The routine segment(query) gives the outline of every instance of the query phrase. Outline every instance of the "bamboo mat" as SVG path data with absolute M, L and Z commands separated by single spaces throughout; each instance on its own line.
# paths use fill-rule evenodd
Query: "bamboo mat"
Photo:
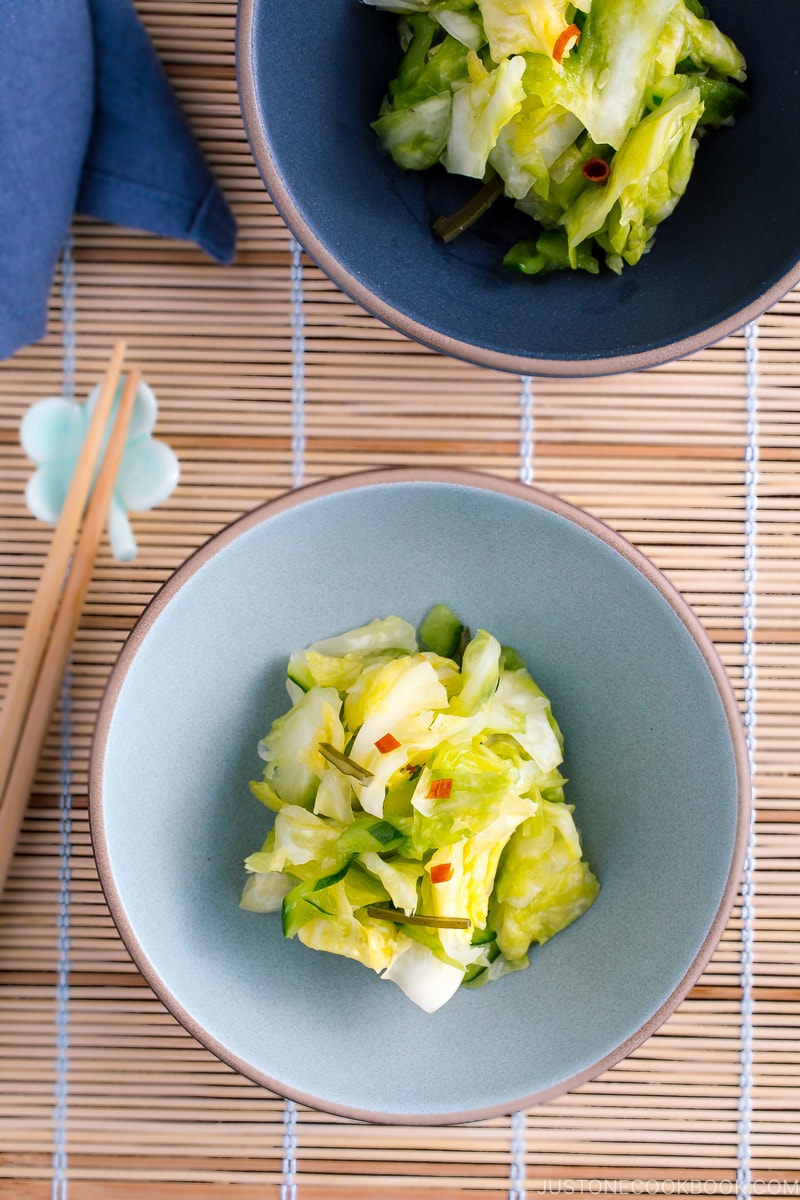
M 235 0 L 138 0 L 138 8 L 241 223 L 236 264 L 219 268 L 190 247 L 79 219 L 73 230 L 72 262 L 54 287 L 49 337 L 0 366 L 0 678 L 6 679 L 51 535 L 24 508 L 24 486 L 32 468 L 18 445 L 18 423 L 30 402 L 64 388 L 63 292 L 75 285 L 75 394 L 82 399 L 99 377 L 114 338 L 125 335 L 160 403 L 157 433 L 175 447 L 183 470 L 178 491 L 157 510 L 134 517 L 140 557 L 122 568 L 102 549 L 61 704 L 50 731 L 0 915 L 0 1198 L 98 1200 L 162 1197 L 166 1200 L 346 1200 L 350 1197 L 489 1198 L 555 1194 L 800 1195 L 800 754 L 797 737 L 800 679 L 800 294 L 793 293 L 749 329 L 685 361 L 642 373 L 592 380 L 526 380 L 442 358 L 385 328 L 340 294 L 294 246 L 259 182 L 240 122 L 234 74 Z M 176 1024 L 135 970 L 108 916 L 92 860 L 86 813 L 87 765 L 93 721 L 106 676 L 133 622 L 155 590 L 191 551 L 233 518 L 295 485 L 380 464 L 459 465 L 534 481 L 614 525 L 655 560 L 691 602 L 720 650 L 748 724 L 758 820 L 743 895 L 707 971 L 672 1018 L 638 1050 L 600 1078 L 547 1105 L 473 1126 L 416 1129 L 361 1125 L 282 1102 L 221 1064 Z

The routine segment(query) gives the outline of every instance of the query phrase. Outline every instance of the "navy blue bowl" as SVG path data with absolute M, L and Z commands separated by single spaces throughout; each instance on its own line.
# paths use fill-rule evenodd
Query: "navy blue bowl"
M 458 241 L 445 246 L 430 232 L 433 218 L 456 207 L 475 189 L 475 182 L 449 177 L 439 169 L 429 173 L 402 172 L 382 151 L 370 126 L 399 58 L 394 16 L 352 0 L 326 0 L 309 5 L 290 0 L 239 0 L 236 64 L 241 107 L 254 158 L 270 195 L 292 233 L 327 275 L 345 292 L 388 325 L 437 350 L 486 366 L 527 374 L 596 375 L 651 366 L 699 350 L 753 320 L 800 281 L 800 155 L 795 144 L 800 123 L 800 24 L 796 0 L 772 0 L 767 19 L 753 22 L 753 0 L 711 0 L 712 16 L 737 43 L 748 61 L 750 105 L 734 126 L 704 138 L 686 195 L 659 230 L 651 253 L 618 277 L 605 269 L 596 277 L 570 271 L 531 279 L 513 274 L 500 265 L 505 247 L 531 229 L 504 199 Z

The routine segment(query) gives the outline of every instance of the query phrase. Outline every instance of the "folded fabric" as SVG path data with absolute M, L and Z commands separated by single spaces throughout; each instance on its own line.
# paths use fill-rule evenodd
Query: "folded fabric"
M 58 259 L 75 212 L 163 236 L 194 241 L 217 262 L 231 262 L 235 249 L 237 225 L 189 126 L 131 0 L 2 0 L 0 7 L 0 360 L 46 334 L 48 300 Z

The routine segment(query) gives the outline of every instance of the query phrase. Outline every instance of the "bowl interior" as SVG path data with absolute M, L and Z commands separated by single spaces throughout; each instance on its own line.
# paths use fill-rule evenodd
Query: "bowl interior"
M 351 0 L 325 0 L 309 22 L 304 7 L 288 0 L 240 0 L 238 67 L 242 107 L 254 156 L 275 202 L 300 242 L 339 285 L 386 322 L 435 347 L 490 366 L 540 373 L 599 373 L 648 365 L 700 347 L 737 328 L 790 288 L 799 276 L 800 240 L 789 202 L 800 193 L 800 156 L 793 151 L 790 131 L 800 127 L 800 89 L 789 85 L 796 75 L 795 39 L 787 34 L 797 26 L 796 0 L 774 0 L 768 22 L 752 22 L 752 0 L 715 0 L 710 10 L 722 29 L 738 42 L 748 61 L 751 104 L 732 129 L 718 130 L 702 142 L 687 193 L 658 233 L 652 251 L 619 278 L 605 269 L 596 277 L 572 271 L 529 280 L 501 268 L 502 253 L 519 236 L 530 236 L 534 226 L 502 200 L 475 228 L 447 247 L 429 232 L 433 218 L 458 206 L 475 188 L 475 181 L 450 178 L 442 171 L 404 173 L 382 152 L 370 127 L 399 57 L 393 15 Z
M 741 847 L 741 735 L 716 666 L 685 615 L 600 527 L 536 492 L 486 479 L 408 479 L 388 473 L 358 487 L 343 481 L 306 490 L 237 523 L 189 560 L 151 605 L 123 651 L 102 708 L 94 750 L 91 793 L 92 828 L 102 878 L 115 919 L 141 969 L 177 1017 L 218 1055 L 269 1087 L 322 1108 L 374 1119 L 438 1121 L 478 1116 L 551 1094 L 597 1072 L 639 1041 L 689 987 L 725 923 Z M 279 918 L 239 910 L 243 858 L 264 838 L 271 816 L 249 793 L 248 780 L 261 776 L 256 743 L 287 702 L 283 686 L 286 658 L 293 647 L 391 612 L 417 622 L 438 599 L 451 604 L 473 628 L 486 627 L 525 656 L 565 730 L 569 800 L 603 891 L 591 911 L 533 955 L 531 968 L 477 991 L 462 991 L 438 1013 L 428 1016 L 362 966 L 282 939 Z

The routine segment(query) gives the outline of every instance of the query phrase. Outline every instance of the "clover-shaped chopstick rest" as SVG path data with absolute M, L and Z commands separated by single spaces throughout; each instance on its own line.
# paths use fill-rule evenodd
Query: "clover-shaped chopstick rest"
M 107 527 L 113 555 L 120 562 L 132 561 L 139 550 L 128 517 L 128 510 L 141 511 L 151 509 L 169 497 L 179 481 L 178 458 L 168 444 L 151 436 L 157 417 L 157 402 L 149 386 L 142 380 L 138 388 L 124 452 L 109 510 Z M 38 467 L 26 486 L 26 501 L 33 515 L 47 524 L 55 525 L 61 511 L 100 389 L 99 384 L 82 404 L 60 397 L 45 398 L 33 404 L 23 418 L 20 435 L 23 449 Z M 111 428 L 126 383 L 124 375 L 119 382 L 107 428 Z

